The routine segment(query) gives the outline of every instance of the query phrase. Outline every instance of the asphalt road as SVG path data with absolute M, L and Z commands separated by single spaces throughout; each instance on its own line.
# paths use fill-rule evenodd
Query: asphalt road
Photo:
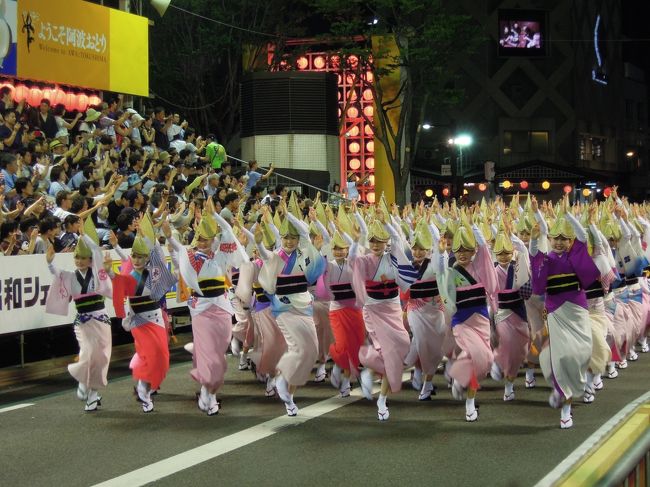
M 550 390 L 539 376 L 537 389 L 523 389 L 523 375 L 516 382 L 516 402 L 503 403 L 501 386 L 488 378 L 479 392 L 480 420 L 471 424 L 464 421 L 464 404 L 454 401 L 441 375 L 433 380 L 440 390 L 431 402 L 417 402 L 417 394 L 406 382 L 402 391 L 389 399 L 390 421 L 381 424 L 376 418 L 376 405 L 357 396 L 341 400 L 329 384 L 309 384 L 297 392 L 296 403 L 303 410 L 297 421 L 286 417 L 281 401 L 263 396 L 263 385 L 256 382 L 250 372 L 237 371 L 235 358 L 229 358 L 230 370 L 220 396 L 223 410 L 213 418 L 198 411 L 194 397 L 197 387 L 189 377 L 189 355 L 182 351 L 173 354 L 173 366 L 155 402 L 156 412 L 144 415 L 134 397 L 126 362 L 112 365 L 110 386 L 104 391 L 101 411 L 85 414 L 82 403 L 75 399 L 73 379 L 63 375 L 49 381 L 0 392 L 0 486 L 46 486 L 69 487 L 93 485 L 118 478 L 111 485 L 137 485 L 135 472 L 164 486 L 192 485 L 277 486 L 361 485 L 532 486 L 626 404 L 648 391 L 650 383 L 650 354 L 643 354 L 614 380 L 606 380 L 593 405 L 575 404 L 573 429 L 559 430 L 559 411 L 549 408 L 547 400 Z M 188 468 L 182 467 L 199 461 L 202 455 L 209 459 Z M 34 404 L 16 409 L 6 409 L 21 404 Z

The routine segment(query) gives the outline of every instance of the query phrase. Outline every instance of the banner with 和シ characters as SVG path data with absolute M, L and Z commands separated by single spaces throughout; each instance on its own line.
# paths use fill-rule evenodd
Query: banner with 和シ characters
M 0 256 L 0 334 L 19 332 L 73 323 L 76 312 L 74 303 L 70 303 L 68 317 L 45 313 L 45 303 L 53 277 L 48 268 L 45 255 Z M 72 253 L 62 253 L 55 256 L 53 265 L 62 270 L 75 271 Z M 184 307 L 186 303 L 178 303 L 176 299 L 176 291 L 175 286 L 166 296 L 168 309 Z M 110 317 L 115 316 L 112 300 L 106 299 L 106 309 Z M 112 251 L 113 267 L 117 273 L 120 263 L 118 255 Z
M 9 46 L 14 46 L 17 57 L 14 61 L 14 73 L 9 72 L 12 64 L 8 57 L 8 70 L 1 73 L 30 79 L 144 96 L 149 96 L 148 77 L 148 19 L 80 0 L 17 0 L 4 0 L 0 5 L 5 4 L 4 21 L 0 16 L 0 58 L 2 57 L 3 37 L 5 31 L 9 32 Z M 11 47 L 7 51 L 10 56 Z

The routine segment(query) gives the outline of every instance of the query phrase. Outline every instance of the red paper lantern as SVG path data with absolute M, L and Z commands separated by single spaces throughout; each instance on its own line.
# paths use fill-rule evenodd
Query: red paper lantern
M 14 100 L 16 103 L 20 103 L 21 101 L 26 99 L 29 92 L 29 88 L 27 86 L 23 85 L 17 85 L 14 91 Z
M 520 187 L 524 190 L 528 188 L 529 184 L 527 181 L 523 180 L 522 182 L 521 180 Z
M 570 193 L 572 190 L 572 186 L 570 185 L 565 185 L 563 188 L 564 193 Z
M 449 197 L 450 191 L 448 187 L 444 187 L 446 188 L 443 188 L 442 192 L 443 196 L 447 197 L 448 195 Z
M 73 93 L 66 93 L 64 104 L 66 110 L 71 111 L 76 109 L 77 99 L 77 95 Z
M 37 107 L 40 103 L 43 98 L 43 91 L 38 88 L 30 88 L 27 94 L 27 101 L 31 107 Z
M 99 96 L 95 95 L 91 95 L 89 98 L 88 102 L 90 106 L 95 106 L 99 105 L 102 101 L 102 100 Z
M 65 99 L 66 95 L 65 91 L 64 91 L 57 87 L 57 88 L 54 89 L 52 99 L 50 100 L 52 105 L 54 106 L 65 103 Z
M 54 92 L 55 91 L 51 88 L 44 88 L 42 92 L 42 98 L 47 99 L 52 105 L 52 100 Z
M 303 56 L 302 56 L 298 58 L 297 62 L 297 66 L 299 70 L 303 70 L 308 68 L 309 66 L 309 62 L 307 58 Z
M 78 95 L 77 100 L 77 107 L 76 105 L 77 110 L 82 112 L 86 110 L 89 104 L 89 98 L 86 94 L 82 93 L 82 94 Z
M 486 191 L 487 187 L 485 183 L 479 183 L 478 188 L 481 192 L 482 192 Z
M 605 187 L 603 190 L 603 195 L 607 198 L 609 198 L 612 192 L 612 188 L 610 187 Z

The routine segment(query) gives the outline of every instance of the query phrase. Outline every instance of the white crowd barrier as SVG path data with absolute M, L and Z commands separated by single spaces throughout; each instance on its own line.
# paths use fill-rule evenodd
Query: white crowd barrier
M 73 323 L 76 312 L 74 303 L 70 303 L 68 316 L 51 315 L 45 312 L 45 304 L 47 296 L 53 277 L 48 268 L 45 255 L 23 255 L 17 256 L 0 257 L 0 334 L 19 332 L 69 324 Z M 56 254 L 54 264 L 58 269 L 74 271 L 73 253 Z M 176 288 L 166 295 L 168 309 L 185 307 L 187 303 L 178 303 L 176 299 Z M 106 308 L 109 315 L 115 317 L 112 300 L 106 298 Z M 119 255 L 111 250 L 115 269 L 120 263 Z

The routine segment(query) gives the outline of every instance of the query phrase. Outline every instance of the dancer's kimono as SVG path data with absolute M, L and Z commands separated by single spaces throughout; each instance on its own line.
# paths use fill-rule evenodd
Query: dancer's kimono
M 334 340 L 329 349 L 329 355 L 335 363 L 342 370 L 349 370 L 352 378 L 358 377 L 359 370 L 359 351 L 365 339 L 365 330 L 362 312 L 357 305 L 356 296 L 352 287 L 352 269 L 350 264 L 355 258 L 358 251 L 358 244 L 352 242 L 347 235 L 343 235 L 349 246 L 349 253 L 345 262 L 341 265 L 334 259 L 330 260 L 323 278 L 324 287 L 329 293 L 329 320 Z
M 107 373 L 110 361 L 112 341 L 111 336 L 111 322 L 105 307 L 104 299 L 113 297 L 111 281 L 103 267 L 103 258 L 101 250 L 93 240 L 84 234 L 81 238 L 92 254 L 92 265 L 83 273 L 77 269 L 75 272 L 60 270 L 51 263 L 48 267 L 54 278 L 47 297 L 46 312 L 54 314 L 68 316 L 69 301 L 73 301 L 77 312 L 74 322 L 74 331 L 80 348 L 78 361 L 68 365 L 68 371 L 80 385 L 79 391 L 87 397 L 87 391 L 92 390 L 97 391 L 107 385 Z
M 269 259 L 264 262 L 259 273 L 259 283 L 271 299 L 272 312 L 287 344 L 287 352 L 283 354 L 277 365 L 277 369 L 290 386 L 304 385 L 309 378 L 312 368 L 318 357 L 318 342 L 313 317 L 312 296 L 308 290 L 308 286 L 314 284 L 320 275 L 324 272 L 326 263 L 315 247 L 311 243 L 306 225 L 289 213 L 287 217 L 300 235 L 297 249 L 289 254 L 282 249 L 272 253 Z
M 214 218 L 222 230 L 213 247 L 213 251 L 207 254 L 194 249 L 188 249 L 171 237 L 170 242 L 178 255 L 179 271 L 184 281 L 192 291 L 188 304 L 191 317 L 194 346 L 193 367 L 190 372 L 193 379 L 209 390 L 216 390 L 222 386 L 227 368 L 225 356 L 232 336 L 232 318 L 234 311 L 227 293 L 226 276 L 231 267 L 238 268 L 248 260 L 246 253 L 235 236 L 229 223 L 215 212 Z
M 272 312 L 271 303 L 272 296 L 267 293 L 259 283 L 259 274 L 263 265 L 263 261 L 272 259 L 272 252 L 268 251 L 262 244 L 257 244 L 258 254 L 265 257 L 255 259 L 250 267 L 245 267 L 251 272 L 242 272 L 236 294 L 243 303 L 248 298 L 252 323 L 254 324 L 255 338 L 253 350 L 250 354 L 250 358 L 255 365 L 257 373 L 263 375 L 268 375 L 273 378 L 280 358 L 287 352 L 287 344 Z M 268 387 L 266 393 L 271 393 L 272 387 Z M 252 234 L 248 237 L 252 241 Z
M 547 321 L 549 337 L 548 345 L 540 352 L 540 364 L 545 378 L 562 398 L 582 397 L 586 380 L 586 373 L 592 353 L 592 335 L 585 289 L 599 277 L 600 273 L 588 253 L 586 243 L 586 233 L 577 220 L 571 215 L 567 213 L 566 218 L 574 230 L 576 237 L 570 249 L 562 254 L 551 252 L 547 254 L 537 250 L 537 240 L 531 240 L 531 260 L 533 292 L 537 294 L 546 294 Z
M 159 388 L 169 368 L 169 359 L 168 336 L 160 302 L 177 281 L 169 270 L 160 245 L 156 242 L 149 254 L 150 259 L 142 273 L 132 270 L 125 274 L 121 274 L 113 276 L 113 300 L 116 316 L 122 319 L 122 326 L 131 333 L 134 339 L 136 352 L 130 363 L 133 379 L 150 384 L 150 390 L 154 391 Z M 122 269 L 128 271 L 128 261 L 122 260 Z
M 479 229 L 475 225 L 473 229 L 477 242 L 477 251 L 471 263 L 465 269 L 457 262 L 451 267 L 438 269 L 438 281 L 447 306 L 452 314 L 452 331 L 456 345 L 455 355 L 447 371 L 448 375 L 462 388 L 479 389 L 479 383 L 490 371 L 494 357 L 490 345 L 490 322 L 488 308 L 488 300 L 493 300 L 498 288 L 497 276 L 490 251 L 484 238 Z
M 498 345 L 494 351 L 494 360 L 506 377 L 516 377 L 519 369 L 526 358 L 530 347 L 530 335 L 524 299 L 530 295 L 528 291 L 530 277 L 528 251 L 523 243 L 517 237 L 511 236 L 517 252 L 515 261 L 509 263 L 506 268 L 500 265 L 495 266 L 498 280 L 498 310 L 495 317 L 495 326 L 498 337 Z
M 418 274 L 404 254 L 401 238 L 391 225 L 386 225 L 391 241 L 390 251 L 377 258 L 374 254 L 356 255 L 350 261 L 353 271 L 353 287 L 357 300 L 357 305 L 361 307 L 366 330 L 370 339 L 370 343 L 362 346 L 359 353 L 360 362 L 366 367 L 386 377 L 392 392 L 397 392 L 401 389 L 403 364 L 410 347 L 409 335 L 404 326 L 400 301 L 399 290 L 405 291 L 416 281 Z
M 605 309 L 605 291 L 616 278 L 615 269 L 615 263 L 607 240 L 594 224 L 590 224 L 589 230 L 593 246 L 592 258 L 600 273 L 600 277 L 585 289 L 592 329 L 592 353 L 589 368 L 594 375 L 605 374 L 607 364 L 610 360 L 612 355 L 607 340 L 608 331 L 612 326 L 611 320 Z M 591 383 L 586 385 L 591 388 Z
M 405 366 L 413 366 L 419 361 L 421 370 L 424 375 L 434 375 L 444 355 L 443 346 L 448 329 L 446 322 L 436 278 L 436 270 L 442 258 L 439 252 L 439 232 L 435 226 L 431 225 L 429 227 L 433 238 L 431 254 L 430 258 L 425 258 L 418 266 L 414 266 L 418 273 L 417 279 L 411 286 L 408 292 L 408 301 L 406 306 L 408 323 L 412 334 L 410 350 L 405 360 Z

